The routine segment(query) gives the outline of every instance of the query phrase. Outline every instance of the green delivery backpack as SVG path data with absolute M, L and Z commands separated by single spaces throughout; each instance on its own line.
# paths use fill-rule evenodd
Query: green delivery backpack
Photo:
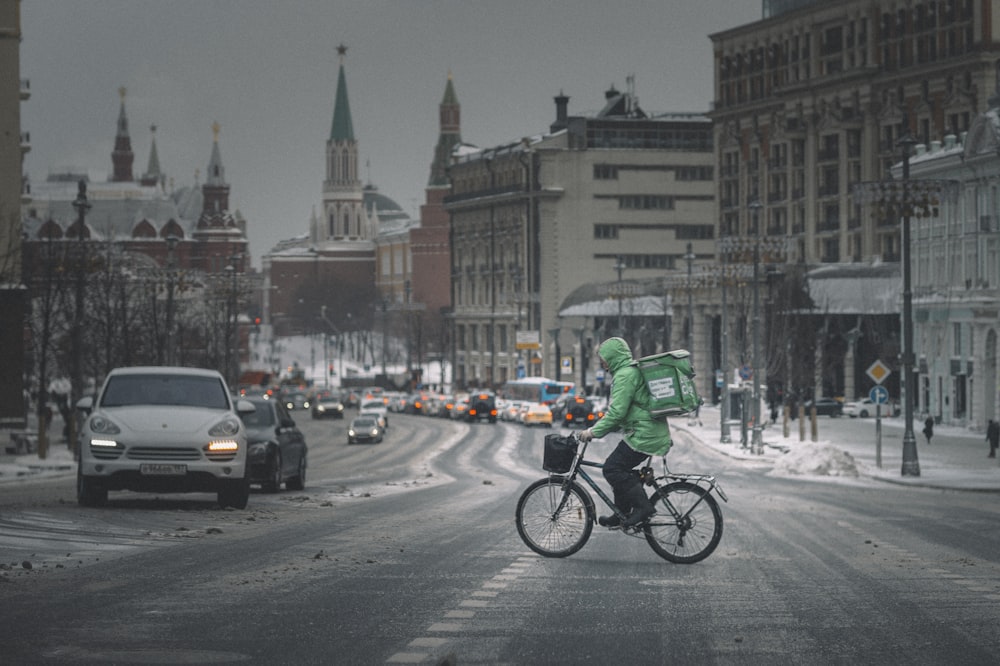
M 650 413 L 656 417 L 664 417 L 684 415 L 696 410 L 703 402 L 697 392 L 693 379 L 695 374 L 691 366 L 689 350 L 674 350 L 636 359 L 633 363 L 641 372 L 652 398 Z

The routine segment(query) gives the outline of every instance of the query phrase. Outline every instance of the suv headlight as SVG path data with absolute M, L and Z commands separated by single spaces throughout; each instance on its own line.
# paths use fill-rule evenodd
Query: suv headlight
M 119 427 L 115 423 L 103 416 L 99 415 L 93 415 L 90 419 L 89 426 L 92 433 L 99 434 L 118 434 L 121 432 Z
M 235 418 L 230 417 L 221 421 L 211 428 L 208 432 L 209 436 L 216 437 L 225 436 L 230 437 L 236 435 L 240 429 L 240 422 Z

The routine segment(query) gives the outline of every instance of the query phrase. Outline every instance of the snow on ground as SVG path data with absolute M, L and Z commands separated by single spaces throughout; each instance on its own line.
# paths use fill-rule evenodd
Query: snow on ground
M 805 442 L 797 445 L 782 456 L 777 458 L 770 474 L 780 476 L 800 476 L 804 475 L 817 476 L 860 477 L 861 473 L 859 464 L 850 454 L 827 443 L 817 443 Z

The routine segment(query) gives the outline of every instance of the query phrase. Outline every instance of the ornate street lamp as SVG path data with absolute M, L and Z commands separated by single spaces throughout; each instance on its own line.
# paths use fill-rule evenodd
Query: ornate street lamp
M 854 186 L 853 195 L 856 201 L 875 204 L 875 216 L 882 217 L 897 216 L 902 218 L 902 249 L 903 307 L 902 317 L 903 345 L 901 364 L 902 387 L 904 394 L 904 422 L 902 476 L 921 476 L 913 426 L 914 399 L 916 387 L 913 375 L 915 364 L 913 341 L 912 291 L 911 282 L 911 218 L 924 218 L 937 216 L 939 203 L 943 200 L 956 201 L 958 196 L 959 182 L 951 180 L 910 179 L 910 155 L 916 142 L 910 134 L 908 117 L 904 116 L 903 127 L 905 132 L 896 145 L 902 149 L 902 179 L 859 183 Z
M 73 324 L 72 328 L 70 365 L 71 375 L 71 392 L 70 407 L 75 410 L 75 406 L 82 396 L 83 387 L 82 366 L 83 342 L 83 326 L 85 267 L 86 252 L 85 247 L 85 218 L 91 207 L 86 194 L 86 181 L 80 180 L 78 184 L 78 194 L 72 205 L 77 214 L 77 238 L 79 242 L 75 268 L 75 295 Z M 77 420 L 74 412 L 74 418 L 70 419 L 68 430 L 68 445 L 75 457 L 77 453 Z

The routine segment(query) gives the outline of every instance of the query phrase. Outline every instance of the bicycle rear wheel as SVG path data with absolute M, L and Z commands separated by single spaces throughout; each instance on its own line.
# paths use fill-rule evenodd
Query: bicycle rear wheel
M 564 494 L 564 477 L 549 477 L 535 482 L 526 489 L 518 501 L 515 518 L 518 532 L 525 544 L 535 552 L 547 557 L 566 557 L 578 551 L 589 540 L 593 527 L 593 501 L 583 488 L 573 481 Z
M 650 499 L 659 512 L 644 526 L 644 533 L 648 543 L 657 554 L 670 562 L 690 564 L 703 560 L 714 551 L 721 539 L 723 528 L 723 519 L 718 503 L 705 488 L 685 481 L 678 481 L 663 486 Z

